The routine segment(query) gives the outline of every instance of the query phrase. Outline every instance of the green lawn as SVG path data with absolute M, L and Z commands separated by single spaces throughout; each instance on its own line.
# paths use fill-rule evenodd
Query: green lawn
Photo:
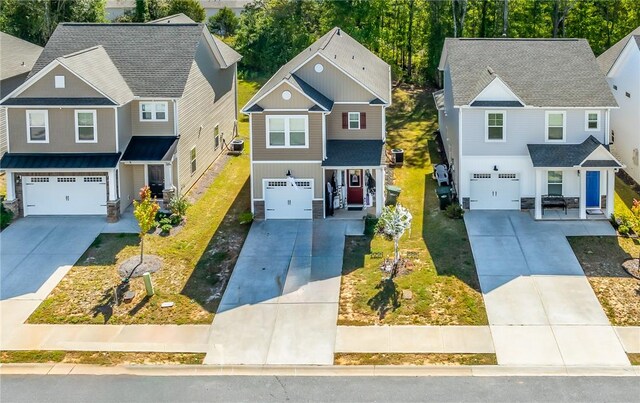
M 432 177 L 432 164 L 438 162 L 438 155 L 432 134 L 437 127 L 437 116 L 429 90 L 395 89 L 392 106 L 387 113 L 389 147 L 399 147 L 405 150 L 405 166 L 394 170 L 395 184 L 403 189 L 398 202 L 409 208 L 413 216 L 413 223 L 410 233 L 404 236 L 400 244 L 403 253 L 410 261 L 408 272 L 397 277 L 394 282 L 382 281 L 386 277 L 379 268 L 382 258 L 391 255 L 393 248 L 391 243 L 370 235 L 363 237 L 349 237 L 346 242 L 340 304 L 339 325 L 395 324 L 448 325 L 487 325 L 487 318 L 464 222 L 446 218 L 439 209 L 435 192 L 436 184 Z M 402 290 L 412 290 L 412 300 L 404 300 L 401 296 Z
M 415 354 L 407 353 L 339 353 L 334 355 L 334 365 L 375 365 L 379 366 L 384 365 L 497 365 L 497 358 L 495 354 L 486 353 L 464 354 L 419 353 Z
M 142 353 L 136 352 L 101 352 L 49 350 L 45 351 L 39 350 L 28 350 L 24 351 L 0 351 L 0 363 L 58 363 L 79 364 L 102 365 L 106 366 L 136 364 L 160 364 L 165 365 L 188 364 L 202 364 L 205 354 L 203 353 L 162 353 L 146 352 Z
M 28 323 L 69 323 L 152 324 L 173 323 L 178 324 L 211 323 L 212 319 L 249 228 L 238 224 L 238 215 L 250 209 L 249 172 L 249 155 L 245 154 L 230 159 L 210 186 L 187 212 L 186 223 L 180 231 L 169 237 L 150 235 L 145 242 L 145 253 L 159 255 L 164 261 L 163 269 L 152 275 L 156 293 L 152 298 L 144 298 L 144 286 L 140 278 L 132 280 L 131 287 L 138 294 L 131 304 L 112 304 L 113 287 L 120 283 L 116 268 L 118 264 L 139 252 L 137 236 L 122 234 L 101 234 L 64 278 L 29 318 Z M 239 82 L 239 102 L 242 106 L 257 88 L 255 83 Z M 161 309 L 160 304 L 168 301 L 175 302 L 175 307 Z M 248 129 L 246 125 L 240 125 L 242 137 L 247 137 Z

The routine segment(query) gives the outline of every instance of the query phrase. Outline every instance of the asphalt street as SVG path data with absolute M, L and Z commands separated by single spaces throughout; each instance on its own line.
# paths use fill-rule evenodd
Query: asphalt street
M 637 402 L 640 395 L 640 384 L 637 377 L 360 377 L 279 377 L 273 376 L 255 377 L 251 376 L 177 377 L 109 376 L 41 376 L 7 375 L 0 378 L 0 399 L 3 403 L 16 402 L 92 402 L 308 402 L 550 402 Z

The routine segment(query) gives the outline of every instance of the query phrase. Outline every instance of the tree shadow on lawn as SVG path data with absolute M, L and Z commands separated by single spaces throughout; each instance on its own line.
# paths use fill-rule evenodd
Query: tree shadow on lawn
M 396 284 L 392 278 L 383 278 L 375 288 L 379 291 L 367 301 L 367 305 L 378 314 L 379 319 L 382 320 L 389 311 L 394 311 L 400 307 L 399 294 Z
M 239 220 L 239 214 L 250 210 L 250 183 L 248 178 L 225 214 L 224 218 L 211 238 L 206 248 L 200 257 L 191 275 L 180 293 L 190 298 L 200 305 L 208 312 L 215 313 L 217 309 L 250 228 L 250 225 L 240 225 Z

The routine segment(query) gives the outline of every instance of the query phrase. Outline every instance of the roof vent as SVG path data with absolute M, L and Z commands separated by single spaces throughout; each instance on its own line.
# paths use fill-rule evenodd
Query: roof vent
M 352 60 L 356 59 L 355 58 L 354 54 L 353 56 L 352 54 Z
M 334 59 L 337 59 L 337 55 L 335 53 L 334 55 Z
M 336 33 L 339 37 L 341 35 L 341 31 L 339 27 L 336 31 Z
M 487 66 L 487 70 L 490 75 L 494 75 L 495 73 L 493 69 L 489 66 Z

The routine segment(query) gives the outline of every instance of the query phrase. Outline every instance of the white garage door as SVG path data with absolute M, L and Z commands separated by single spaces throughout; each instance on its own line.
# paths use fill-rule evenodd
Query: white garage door
M 106 215 L 107 211 L 106 204 L 107 195 L 106 178 L 102 176 L 28 176 L 23 178 L 23 184 L 25 216 L 30 215 Z
M 264 180 L 265 219 L 312 219 L 313 180 L 309 179 L 295 180 L 295 185 L 287 180 Z
M 518 174 L 510 173 L 477 173 L 471 175 L 470 188 L 470 209 L 475 210 L 519 210 L 521 205 L 520 200 L 520 180 Z

